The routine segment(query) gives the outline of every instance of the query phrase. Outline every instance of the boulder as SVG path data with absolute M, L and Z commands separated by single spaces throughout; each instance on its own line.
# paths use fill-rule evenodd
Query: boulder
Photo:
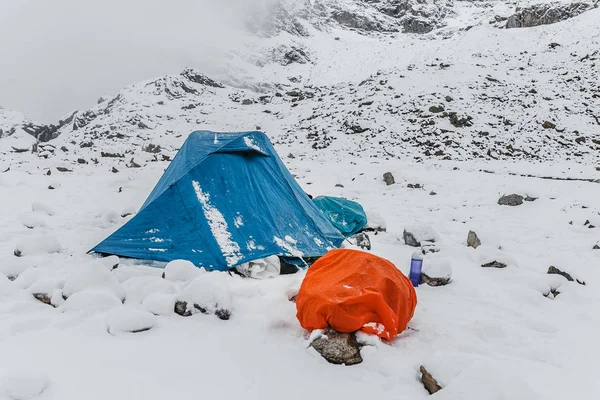
M 467 239 L 467 246 L 475 249 L 481 245 L 481 242 L 479 238 L 475 232 L 473 231 L 469 231 Z
M 449 284 L 451 280 L 452 274 L 452 267 L 451 263 L 447 260 L 435 259 L 424 261 L 420 284 L 426 284 L 433 287 L 442 286 Z
M 390 186 L 389 185 L 395 184 L 395 180 L 393 175 L 389 172 L 387 172 L 383 174 L 383 179 L 386 184 L 386 185 Z
M 310 346 L 314 348 L 319 354 L 329 362 L 333 364 L 346 365 L 353 365 L 361 363 L 363 360 L 360 353 L 360 348 L 361 346 L 357 341 L 355 333 L 340 333 L 330 329 L 325 331 L 323 335 L 313 341 Z
M 405 230 L 403 232 L 403 238 L 406 245 L 413 247 L 420 247 L 421 243 L 417 240 L 413 234 Z
M 498 201 L 499 206 L 500 205 L 513 206 L 518 206 L 523 204 L 524 198 L 523 196 L 516 194 L 511 194 L 509 195 L 505 195 L 501 197 Z
M 436 232 L 432 229 L 427 227 L 409 227 L 403 230 L 403 239 L 406 245 L 413 247 L 421 247 L 423 243 L 423 245 L 428 245 L 434 243 L 438 240 L 438 236 Z

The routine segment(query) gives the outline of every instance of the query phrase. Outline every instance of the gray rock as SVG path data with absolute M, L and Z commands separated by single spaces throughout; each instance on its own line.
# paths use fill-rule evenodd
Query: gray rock
M 159 145 L 155 145 L 151 143 L 148 143 L 148 144 L 142 147 L 142 151 L 154 154 L 160 153 L 162 150 L 161 146 Z
M 498 205 L 517 206 L 522 205 L 524 200 L 524 197 L 520 195 L 516 194 L 511 194 L 509 195 L 505 195 L 501 197 L 498 201 Z
M 176 301 L 174 307 L 174 312 L 179 315 L 186 317 L 192 315 L 191 310 L 190 312 L 187 308 L 187 303 L 182 301 Z
M 515 28 L 530 27 L 551 24 L 571 18 L 581 14 L 597 6 L 588 3 L 578 2 L 569 4 L 558 4 L 554 3 L 538 4 L 523 8 L 517 8 L 515 13 L 507 19 L 506 28 Z
M 439 384 L 436 379 L 434 379 L 432 375 L 426 370 L 424 366 L 420 366 L 421 377 L 421 381 L 426 390 L 430 393 L 428 394 L 433 394 L 437 392 L 443 388 L 439 385 Z
M 134 158 L 132 158 L 128 164 L 126 166 L 130 168 L 139 168 L 142 166 L 138 164 L 134 161 Z
M 531 202 L 535 201 L 539 198 L 535 197 L 530 197 L 529 195 L 525 195 L 527 196 L 524 199 L 524 201 Z
M 366 232 L 362 232 L 360 233 L 359 233 L 355 236 L 356 244 L 359 247 L 363 249 L 370 250 L 371 250 L 371 242 L 369 237 Z
M 497 261 L 493 261 L 485 264 L 482 264 L 481 267 L 488 268 L 496 268 L 500 269 L 505 268 L 508 266 L 505 264 Z
M 542 125 L 543 128 L 548 129 L 555 129 L 556 127 L 557 126 L 553 123 L 549 121 L 545 121 Z
M 186 317 L 191 316 L 192 312 L 187 308 L 187 302 L 181 301 L 176 301 L 174 307 L 174 312 L 179 315 Z M 213 313 L 222 320 L 228 320 L 231 316 L 231 311 L 226 309 L 218 309 Z M 208 311 L 204 308 L 198 305 L 197 303 L 192 306 L 197 310 L 204 314 L 208 314 Z
M 40 302 L 44 303 L 48 305 L 52 305 L 51 300 L 51 296 L 45 293 L 33 293 L 33 297 L 40 301 Z
M 433 287 L 442 286 L 449 284 L 451 279 L 450 277 L 431 277 L 426 274 L 427 273 L 422 273 L 421 275 L 421 279 L 420 283 L 422 284 L 426 284 Z
M 570 283 L 575 281 L 580 284 L 582 285 L 586 285 L 586 283 L 585 282 L 578 279 L 574 279 L 570 274 L 557 268 L 553 266 L 550 266 L 547 272 L 547 274 L 555 274 L 560 275 L 567 279 Z
M 386 184 L 386 185 L 390 186 L 389 185 L 395 184 L 395 180 L 393 175 L 389 172 L 387 172 L 383 174 L 383 179 Z
M 600 250 L 600 246 L 599 244 L 595 244 L 597 245 L 594 245 L 593 250 Z
M 414 235 L 406 230 L 404 230 L 403 233 L 403 238 L 406 245 L 413 247 L 420 247 L 421 243 L 416 239 Z
M 441 106 L 432 106 L 429 108 L 429 112 L 434 113 L 440 113 L 445 111 L 445 109 L 444 107 L 440 105 Z
M 360 364 L 363 361 L 360 353 L 360 345 L 356 339 L 355 333 L 340 333 L 330 329 L 325 331 L 324 336 L 323 336 L 314 340 L 310 345 L 329 362 L 333 364 L 350 365 Z
M 481 245 L 481 242 L 477 235 L 474 231 L 469 231 L 467 241 L 467 246 L 475 249 Z

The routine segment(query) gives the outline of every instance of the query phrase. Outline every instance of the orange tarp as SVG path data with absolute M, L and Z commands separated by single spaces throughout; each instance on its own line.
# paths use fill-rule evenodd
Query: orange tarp
M 296 299 L 297 317 L 301 325 L 309 331 L 330 327 L 339 332 L 354 332 L 359 330 L 377 335 L 383 339 L 390 340 L 403 331 L 414 314 L 417 302 L 416 293 L 409 279 L 388 260 L 363 251 L 344 249 L 336 249 L 329 252 L 314 263 L 308 270 Z

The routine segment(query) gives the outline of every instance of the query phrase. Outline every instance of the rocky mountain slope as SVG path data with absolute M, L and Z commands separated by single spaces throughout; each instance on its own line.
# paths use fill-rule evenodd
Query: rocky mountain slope
M 600 29 L 596 23 L 600 12 L 591 5 L 576 7 L 589 12 L 556 24 L 530 29 L 499 29 L 507 18 L 489 19 L 506 8 L 506 3 L 487 3 L 489 11 L 479 3 L 371 1 L 336 1 L 326 2 L 278 3 L 267 21 L 249 18 L 264 37 L 249 39 L 248 53 L 236 54 L 229 69 L 213 79 L 194 69 L 132 85 L 108 99 L 101 98 L 96 107 L 76 112 L 53 125 L 37 125 L 4 110 L 2 136 L 6 137 L 19 128 L 35 139 L 24 147 L 0 146 L 6 160 L 30 156 L 25 149 L 40 157 L 67 164 L 82 163 L 107 164 L 116 169 L 139 166 L 151 161 L 167 160 L 174 155 L 186 134 L 195 129 L 234 130 L 262 129 L 283 151 L 313 156 L 328 147 L 335 156 L 436 158 L 441 160 L 490 159 L 576 160 L 596 162 L 600 157 L 600 101 L 599 70 Z M 394 33 L 403 23 L 428 16 L 438 29 L 422 36 Z M 529 21 L 521 8 L 517 14 Z M 515 16 L 508 18 L 508 25 L 514 24 Z

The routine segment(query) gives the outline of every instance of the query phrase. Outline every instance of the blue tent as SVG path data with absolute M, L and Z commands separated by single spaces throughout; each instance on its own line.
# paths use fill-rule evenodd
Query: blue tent
M 191 133 L 157 184 L 136 215 L 118 230 L 90 251 L 102 254 L 161 261 L 185 259 L 209 270 L 227 270 L 239 264 L 273 255 L 288 257 L 317 257 L 340 245 L 344 238 L 319 210 L 290 174 L 263 132 L 226 132 L 196 131 Z
M 361 230 L 367 223 L 367 218 L 363 208 L 359 203 L 342 198 L 327 196 L 318 196 L 312 200 L 315 204 L 334 226 L 346 237 L 352 236 Z

